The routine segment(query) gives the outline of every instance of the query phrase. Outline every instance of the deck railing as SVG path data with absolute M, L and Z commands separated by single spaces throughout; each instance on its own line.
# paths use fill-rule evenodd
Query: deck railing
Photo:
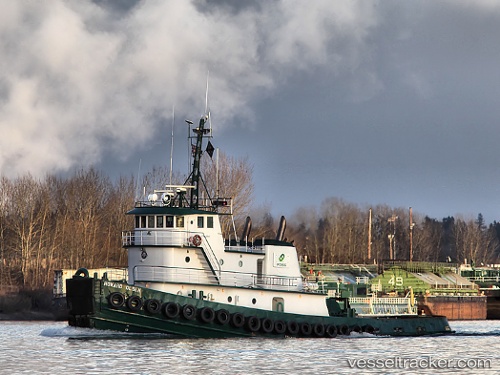
M 404 315 L 408 314 L 413 315 L 417 315 L 417 305 L 411 306 L 411 298 L 397 297 L 383 297 L 369 296 L 367 297 L 350 297 L 349 300 L 351 307 L 355 308 L 358 314 L 365 315 Z
M 205 269 L 195 268 L 138 265 L 134 267 L 133 272 L 134 280 L 141 282 L 159 282 L 188 283 L 206 283 L 219 284 L 218 279 L 213 275 L 208 275 Z M 220 274 L 220 284 L 226 286 L 249 287 L 262 288 L 271 287 L 286 290 L 297 290 L 300 286 L 297 278 L 268 275 L 258 275 L 254 273 L 227 272 L 223 271 Z
M 144 230 L 122 231 L 122 246 L 126 247 L 129 246 L 171 246 L 187 246 L 189 238 L 195 233 L 184 231 L 179 231 L 173 230 L 169 231 L 149 229 L 151 230 Z

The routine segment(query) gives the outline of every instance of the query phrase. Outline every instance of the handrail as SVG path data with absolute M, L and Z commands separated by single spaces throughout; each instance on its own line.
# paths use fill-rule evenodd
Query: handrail
M 157 246 L 185 246 L 189 245 L 188 240 L 191 232 L 184 230 L 169 230 L 169 231 L 154 229 L 134 229 L 136 230 L 122 231 L 122 246 L 146 246 L 150 245 Z
M 206 270 L 202 268 L 192 268 L 164 266 L 136 265 L 133 269 L 134 280 L 144 282 L 169 282 L 192 283 L 204 283 L 203 279 L 207 277 Z M 223 280 L 223 285 L 228 286 L 255 288 L 262 288 L 266 286 L 282 287 L 288 290 L 297 290 L 299 286 L 296 278 L 273 275 L 260 276 L 254 273 L 249 273 L 229 271 L 221 271 L 221 278 L 217 280 L 214 274 L 212 281 L 220 284 Z
M 194 236 L 199 235 L 203 238 L 202 243 L 196 246 L 201 248 L 209 266 L 217 279 L 220 280 L 221 268 L 219 261 L 207 238 L 203 232 L 196 232 L 184 230 L 169 230 L 169 231 L 150 229 L 143 229 L 139 230 L 122 231 L 122 244 L 124 247 L 129 246 L 191 246 L 193 245 L 191 241 Z
M 385 304 L 390 304 L 394 305 L 396 304 L 401 305 L 405 305 L 409 303 L 410 299 L 405 297 L 377 297 L 373 296 L 375 297 L 349 297 L 349 301 L 352 303 L 362 303 Z
M 221 274 L 221 266 L 219 262 L 217 257 L 204 233 L 201 233 L 204 239 L 204 240 L 200 246 L 204 254 L 207 259 L 209 265 L 217 280 L 220 282 Z M 206 251 L 210 249 L 210 252 Z M 206 244 L 207 246 L 204 245 Z M 215 267 L 216 264 L 216 269 Z
M 411 306 L 411 299 L 407 297 L 380 297 L 372 296 L 370 297 L 350 297 L 349 300 L 350 305 L 361 315 L 417 315 L 417 306 Z

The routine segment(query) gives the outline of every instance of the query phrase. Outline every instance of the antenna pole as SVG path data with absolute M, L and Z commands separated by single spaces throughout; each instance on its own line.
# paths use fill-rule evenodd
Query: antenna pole
M 206 95 L 205 102 L 205 116 L 207 116 L 209 123 L 209 130 L 210 138 L 212 135 L 212 129 L 211 118 L 208 101 L 209 82 L 209 69 L 207 72 Z
M 170 169 L 169 184 L 172 185 L 172 180 L 173 162 L 173 158 L 174 138 L 174 132 L 175 112 L 175 106 L 173 106 L 172 113 L 172 117 L 171 136 L 171 144 L 170 163 Z
M 204 128 L 206 121 L 206 116 L 200 119 L 198 128 L 192 129 L 196 135 L 196 145 L 194 150 L 193 161 L 193 168 L 191 176 L 191 183 L 194 187 L 191 191 L 190 208 L 195 209 L 199 209 L 199 193 L 200 171 L 200 162 L 202 151 L 202 143 L 203 137 L 209 130 Z
M 372 233 L 371 234 L 372 228 L 372 210 L 370 207 L 369 211 L 368 230 L 368 252 L 367 256 L 369 261 L 371 259 L 371 255 Z
M 141 167 L 142 159 L 139 159 L 139 166 L 138 168 L 137 179 L 136 191 L 137 197 L 135 198 L 139 200 L 141 198 L 140 195 L 140 179 Z
M 412 262 L 413 260 L 413 228 L 415 224 L 414 222 L 413 224 L 412 211 L 412 207 L 409 207 L 409 227 L 410 231 L 409 232 L 410 242 L 410 246 L 409 261 Z
M 219 148 L 217 148 L 216 151 L 216 197 L 219 198 L 220 198 L 219 185 Z
M 205 111 L 205 115 L 209 114 L 208 113 L 208 96 L 209 80 L 209 71 L 207 71 L 207 77 L 206 90 L 206 94 Z

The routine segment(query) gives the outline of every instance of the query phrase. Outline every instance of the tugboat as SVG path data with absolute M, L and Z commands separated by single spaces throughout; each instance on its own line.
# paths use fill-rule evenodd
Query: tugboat
M 134 217 L 134 229 L 122 233 L 123 246 L 128 252 L 128 279 L 106 273 L 90 275 L 87 269 L 79 268 L 71 279 L 66 280 L 66 294 L 70 326 L 139 333 L 166 333 L 190 338 L 265 337 L 325 337 L 330 338 L 355 332 L 394 336 L 440 335 L 453 333 L 447 320 L 444 316 L 360 316 L 351 308 L 347 299 L 308 289 L 303 281 L 296 248 L 284 236 L 286 222 L 282 216 L 276 238 L 248 240 L 252 222 L 248 218 L 241 239 L 224 240 L 220 220 L 225 215 L 232 217 L 232 198 L 210 197 L 201 173 L 201 162 L 204 141 L 211 136 L 211 129 L 207 128 L 208 116 L 203 116 L 195 129 L 189 121 L 192 132 L 192 171 L 184 185 L 168 185 L 149 194 L 147 200 L 138 201 L 127 214 Z M 208 141 L 207 154 L 213 153 L 213 147 Z

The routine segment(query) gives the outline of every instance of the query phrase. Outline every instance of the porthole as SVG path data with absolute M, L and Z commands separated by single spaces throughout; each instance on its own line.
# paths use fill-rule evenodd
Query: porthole
M 185 262 L 188 263 L 190 262 L 190 257 L 188 256 L 185 257 Z
M 224 264 L 224 260 L 222 259 L 221 258 L 219 262 L 221 266 L 222 265 Z
M 252 304 L 254 304 L 255 305 L 257 301 L 256 300 L 254 297 L 252 300 Z
M 232 301 L 232 297 L 230 296 L 229 295 L 227 299 L 230 304 Z
M 243 266 L 243 262 L 240 260 L 238 264 L 240 268 L 241 267 Z

